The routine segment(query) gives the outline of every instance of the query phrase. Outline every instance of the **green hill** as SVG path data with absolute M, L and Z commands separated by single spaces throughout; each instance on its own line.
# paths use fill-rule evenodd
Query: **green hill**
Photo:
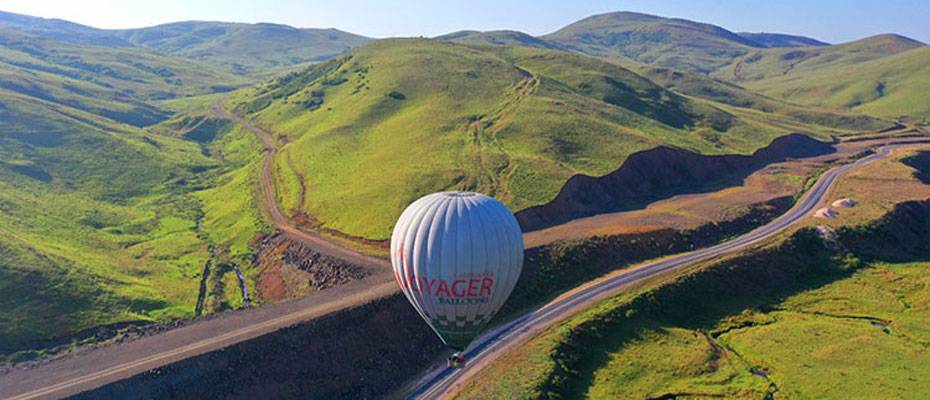
M 0 178 L 0 293 L 0 357 L 18 352 L 12 359 L 28 359 L 38 354 L 29 350 L 69 344 L 94 335 L 97 327 L 132 322 L 149 323 L 194 316 L 204 264 L 211 257 L 207 247 L 216 245 L 228 260 L 250 257 L 246 242 L 264 226 L 252 199 L 260 147 L 248 133 L 220 129 L 211 142 L 201 144 L 126 125 L 71 107 L 0 89 Z M 215 269 L 209 275 L 204 313 L 240 305 L 242 301 L 234 274 Z M 242 263 L 246 274 L 251 277 L 250 263 Z
M 770 48 L 802 47 L 819 46 L 827 46 L 830 44 L 811 38 L 802 36 L 785 34 L 771 33 L 759 33 L 739 32 L 738 35 L 757 44 Z
M 658 66 L 690 70 L 707 73 L 728 65 L 732 60 L 749 52 L 755 47 L 765 47 L 737 34 L 717 26 L 680 19 L 672 19 L 630 12 L 618 12 L 588 17 L 541 38 L 582 53 L 602 57 L 620 57 Z
M 794 102 L 850 109 L 857 112 L 890 117 L 930 121 L 930 102 L 926 99 L 930 90 L 930 47 L 924 46 L 891 56 L 852 65 L 834 65 L 805 72 L 774 77 L 746 84 L 750 88 L 775 97 L 789 99 Z
M 713 78 L 703 74 L 639 64 L 627 63 L 629 67 L 641 75 L 678 93 L 736 107 L 755 110 L 765 113 L 789 117 L 800 122 L 832 128 L 837 136 L 842 136 L 851 132 L 876 131 L 893 125 L 892 121 L 864 114 L 840 111 L 831 106 L 813 107 L 809 105 L 800 105 L 789 102 L 795 100 L 790 97 L 783 99 L 773 98 L 744 88 L 733 83 Z
M 444 189 L 474 189 L 495 195 L 516 210 L 552 200 L 566 179 L 575 174 L 602 175 L 618 167 L 628 154 L 662 144 L 711 153 L 750 152 L 769 143 L 774 137 L 794 131 L 825 132 L 823 128 L 803 124 L 792 118 L 685 97 L 668 90 L 620 66 L 579 55 L 529 48 L 471 47 L 432 40 L 382 40 L 333 61 L 243 92 L 236 101 L 238 112 L 249 114 L 287 139 L 277 161 L 278 192 L 285 210 L 312 215 L 327 227 L 374 239 L 387 239 L 391 225 L 405 205 L 423 194 Z
M 548 49 L 564 49 L 561 45 L 538 38 L 522 32 L 506 30 L 500 30 L 498 31 L 460 31 L 436 37 L 436 39 L 448 41 L 456 43 L 474 45 L 516 46 L 534 47 Z
M 247 81 L 211 64 L 181 59 L 131 47 L 108 47 L 74 44 L 23 35 L 0 28 L 0 88 L 53 103 L 75 108 L 108 118 L 138 126 L 148 125 L 164 118 L 166 114 L 148 102 L 152 100 L 164 99 L 226 91 L 244 85 Z
M 324 60 L 366 43 L 371 39 L 333 29 L 299 29 L 284 25 L 263 23 L 254 24 L 194 21 L 181 22 L 136 29 L 113 30 L 99 29 L 56 19 L 46 19 L 0 11 L 0 27 L 22 34 L 71 44 L 114 47 L 142 47 L 179 57 L 222 64 L 224 69 L 251 76 L 265 76 L 282 68 L 307 62 Z
M 176 106 L 155 100 L 176 97 L 191 107 L 200 101 L 185 96 L 228 89 L 219 86 L 243 81 L 231 74 L 219 72 L 207 63 L 176 58 L 135 47 L 106 47 L 62 42 L 19 34 L 0 29 L 0 178 L 0 293 L 0 360 L 15 352 L 13 360 L 35 357 L 34 349 L 65 345 L 94 335 L 96 327 L 134 322 L 154 322 L 194 316 L 198 301 L 200 281 L 211 245 L 217 247 L 225 261 L 250 257 L 246 242 L 264 226 L 251 199 L 260 147 L 249 134 L 218 124 L 177 128 Z M 216 271 L 208 275 L 205 313 L 241 304 L 234 274 Z
M 284 25 L 264 23 L 253 24 L 189 21 L 115 32 L 131 43 L 181 57 L 218 62 L 232 66 L 239 73 L 253 74 L 310 61 L 321 61 L 346 52 L 365 43 L 371 39 L 334 29 L 300 29 Z
M 922 43 L 899 35 L 885 34 L 836 45 L 799 48 L 763 49 L 750 52 L 735 61 L 730 65 L 715 72 L 715 76 L 747 84 L 756 81 L 773 78 L 783 78 L 799 75 L 808 72 L 840 67 L 852 66 L 861 63 L 897 54 L 905 51 L 924 46 Z

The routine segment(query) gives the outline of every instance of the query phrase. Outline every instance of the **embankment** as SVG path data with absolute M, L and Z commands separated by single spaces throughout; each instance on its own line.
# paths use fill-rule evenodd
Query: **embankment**
M 813 228 L 804 228 L 777 245 L 764 247 L 693 272 L 670 283 L 642 293 L 629 302 L 604 311 L 572 328 L 550 354 L 553 369 L 537 388 L 542 398 L 576 398 L 586 391 L 595 371 L 607 362 L 607 354 L 639 338 L 641 330 L 664 326 L 678 327 L 720 335 L 714 331 L 725 317 L 736 315 L 747 309 L 768 310 L 788 296 L 817 288 L 846 277 L 872 262 L 892 262 L 930 260 L 930 200 L 901 203 L 881 219 L 865 225 L 840 229 L 838 235 L 839 247 L 826 247 Z
M 85 399 L 154 399 L 177 398 L 272 399 L 357 399 L 380 398 L 397 389 L 408 378 L 416 375 L 423 366 L 431 364 L 443 349 L 441 343 L 410 306 L 401 294 L 390 297 L 279 331 L 217 351 L 182 361 L 76 396 Z
M 531 207 L 515 214 L 524 232 L 541 229 L 583 217 L 638 208 L 656 200 L 680 194 L 709 191 L 738 184 L 751 173 L 769 164 L 792 158 L 802 158 L 826 154 L 836 151 L 832 146 L 801 134 L 790 134 L 776 139 L 768 146 L 758 150 L 751 155 L 704 155 L 684 150 L 665 147 L 659 147 L 632 154 L 617 170 L 601 177 L 577 175 L 569 179 L 554 199 L 547 204 Z
M 367 277 L 371 271 L 343 260 L 325 255 L 298 241 L 292 240 L 285 235 L 277 235 L 262 238 L 256 242 L 256 256 L 253 263 L 260 272 L 257 279 L 259 297 L 266 301 L 275 301 L 316 290 L 321 290 Z

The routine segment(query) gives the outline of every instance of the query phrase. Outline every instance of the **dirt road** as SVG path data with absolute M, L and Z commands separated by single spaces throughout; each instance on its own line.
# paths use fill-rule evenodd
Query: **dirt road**
M 274 184 L 274 160 L 277 153 L 278 147 L 274 138 L 270 133 L 246 119 L 227 111 L 219 100 L 212 104 L 211 110 L 218 117 L 233 121 L 255 135 L 263 145 L 265 153 L 263 157 L 260 178 L 262 197 L 260 204 L 276 228 L 292 239 L 303 242 L 323 254 L 348 261 L 359 266 L 377 269 L 390 268 L 390 264 L 387 260 L 362 254 L 334 243 L 317 232 L 307 231 L 294 227 L 281 211 L 276 198 L 276 190 Z
M 212 351 L 323 315 L 369 302 L 398 292 L 387 260 L 369 256 L 341 247 L 315 232 L 303 231 L 292 226 L 282 213 L 276 201 L 273 176 L 274 160 L 277 149 L 274 138 L 267 132 L 249 121 L 225 110 L 220 102 L 214 102 L 212 112 L 220 117 L 234 121 L 255 135 L 265 148 L 260 180 L 262 194 L 261 205 L 277 229 L 292 240 L 301 242 L 324 255 L 344 260 L 368 270 L 370 275 L 358 281 L 321 291 L 299 299 L 230 312 L 193 322 L 181 327 L 121 344 L 88 349 L 36 367 L 15 369 L 0 376 L 0 398 L 17 400 L 64 397 L 120 380 L 148 370 L 187 358 Z
M 452 396 L 473 376 L 509 349 L 569 317 L 600 301 L 612 296 L 636 283 L 655 276 L 750 247 L 779 233 L 807 217 L 822 201 L 839 176 L 851 170 L 889 156 L 894 148 L 908 145 L 892 145 L 884 147 L 878 152 L 849 164 L 833 168 L 826 172 L 792 209 L 777 219 L 744 235 L 718 245 L 642 264 L 636 267 L 613 274 L 606 278 L 589 283 L 573 290 L 543 306 L 487 333 L 475 341 L 464 355 L 469 361 L 464 368 L 452 369 L 442 365 L 436 366 L 423 377 L 410 393 L 409 397 L 419 399 L 438 399 Z

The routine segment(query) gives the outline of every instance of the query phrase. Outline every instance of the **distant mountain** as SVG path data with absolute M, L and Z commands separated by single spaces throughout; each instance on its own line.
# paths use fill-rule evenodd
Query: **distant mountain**
M 22 34 L 74 44 L 114 47 L 145 47 L 175 56 L 221 63 L 235 69 L 239 74 L 264 75 L 289 66 L 311 61 L 320 61 L 345 52 L 366 43 L 372 39 L 332 29 L 299 29 L 284 25 L 261 23 L 256 24 L 189 21 L 136 29 L 112 30 L 94 28 L 62 20 L 41 18 L 5 12 L 0 12 L 0 28 L 5 28 Z
M 496 31 L 460 31 L 436 37 L 436 39 L 465 44 L 484 45 L 511 46 L 521 46 L 542 48 L 549 49 L 563 49 L 563 46 L 553 42 L 538 38 L 522 32 L 507 30 L 500 30 Z
M 802 36 L 785 34 L 771 33 L 756 33 L 740 32 L 738 35 L 764 47 L 773 48 L 798 47 L 827 46 L 830 44 L 811 38 Z
M 108 31 L 59 19 L 50 19 L 30 16 L 0 11 L 0 26 L 16 32 L 22 34 L 69 43 L 106 46 L 132 46 L 132 44 Z
M 254 24 L 188 21 L 137 29 L 113 31 L 120 37 L 131 43 L 178 56 L 227 64 L 244 73 L 258 73 L 271 68 L 284 67 L 311 61 L 321 61 L 346 52 L 371 40 L 365 37 L 333 29 L 300 29 L 285 25 L 262 23 Z
M 629 12 L 616 12 L 585 18 L 541 38 L 582 53 L 603 57 L 620 57 L 658 66 L 687 69 L 707 73 L 727 65 L 734 59 L 762 45 L 715 25 Z

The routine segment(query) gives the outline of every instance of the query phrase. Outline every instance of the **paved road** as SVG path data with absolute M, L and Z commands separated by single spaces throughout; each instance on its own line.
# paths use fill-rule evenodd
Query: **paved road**
M 30 369 L 15 370 L 0 376 L 0 399 L 20 400 L 64 397 L 82 392 L 187 358 L 212 351 L 320 316 L 399 292 L 385 261 L 375 259 L 370 262 L 386 267 L 366 279 L 323 291 L 311 296 L 257 308 L 225 313 L 178 328 L 116 346 L 106 346 L 77 354 Z M 772 234 L 773 229 L 782 229 L 804 213 L 796 208 L 783 218 L 755 232 L 723 245 L 659 262 L 614 279 L 583 287 L 571 292 L 558 301 L 495 330 L 478 340 L 468 356 L 473 360 L 466 369 L 453 371 L 438 369 L 431 373 L 416 392 L 424 397 L 436 397 L 475 371 L 481 363 L 491 360 L 511 343 L 518 342 L 534 331 L 545 327 L 577 310 L 611 294 L 632 282 L 681 265 L 712 257 L 708 252 L 720 254 L 755 242 Z M 826 174 L 802 204 L 808 211 L 825 192 L 835 177 L 845 171 L 887 154 L 887 150 L 879 154 Z M 285 223 L 278 228 L 297 240 L 305 241 L 316 248 L 322 243 L 330 243 L 316 235 L 295 229 Z M 241 118 L 230 116 L 259 137 L 272 154 L 275 149 L 269 135 Z M 262 187 L 273 207 L 269 214 L 280 215 L 270 191 Z M 360 256 L 363 262 L 367 257 L 341 248 L 351 257 Z
M 654 276 L 747 248 L 779 233 L 808 216 L 826 195 L 838 177 L 846 172 L 890 155 L 893 149 L 901 146 L 885 146 L 880 151 L 849 164 L 834 168 L 824 173 L 807 194 L 787 213 L 767 224 L 739 237 L 715 246 L 643 264 L 626 272 L 575 289 L 540 308 L 516 319 L 483 335 L 472 344 L 464 356 L 470 361 L 464 368 L 454 369 L 443 366 L 438 366 L 427 372 L 410 393 L 409 397 L 419 399 L 439 399 L 455 393 L 470 378 L 511 347 L 521 343 L 555 324 L 598 302 L 614 295 L 633 284 Z

